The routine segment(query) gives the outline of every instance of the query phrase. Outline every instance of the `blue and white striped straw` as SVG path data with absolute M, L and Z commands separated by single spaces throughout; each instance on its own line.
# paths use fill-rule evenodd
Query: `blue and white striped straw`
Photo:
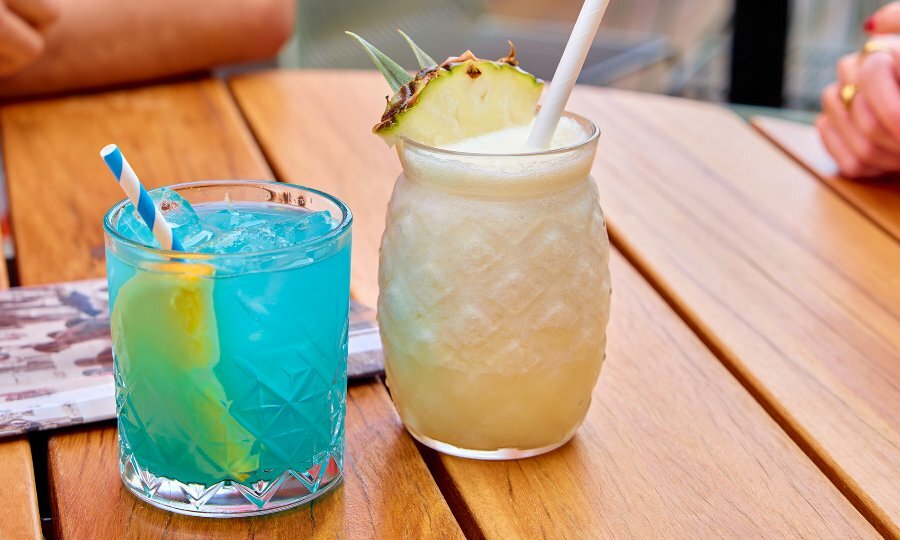
M 166 250 L 185 251 L 177 237 L 174 236 L 171 228 L 164 218 L 160 210 L 156 207 L 148 193 L 135 174 L 132 168 L 116 145 L 111 144 L 106 146 L 101 150 L 100 154 L 123 190 L 136 209 L 139 215 L 152 232 L 162 249 Z

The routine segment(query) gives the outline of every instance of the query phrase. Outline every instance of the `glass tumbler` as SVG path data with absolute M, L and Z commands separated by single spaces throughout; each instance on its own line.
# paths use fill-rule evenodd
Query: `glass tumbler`
M 163 251 L 136 243 L 117 232 L 117 225 L 127 208 L 125 200 L 112 207 L 104 221 L 113 346 L 121 478 L 128 489 L 139 498 L 155 506 L 175 512 L 200 516 L 229 517 L 274 512 L 308 502 L 340 484 L 343 463 L 351 230 L 352 215 L 346 206 L 334 197 L 318 191 L 282 183 L 251 181 L 210 181 L 170 186 L 196 209 L 205 204 L 241 204 L 243 209 L 259 206 L 329 212 L 335 225 L 329 232 L 287 247 L 242 253 L 209 254 Z

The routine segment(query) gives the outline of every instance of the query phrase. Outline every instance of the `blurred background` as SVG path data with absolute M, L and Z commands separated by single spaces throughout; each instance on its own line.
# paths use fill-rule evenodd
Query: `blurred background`
M 811 122 L 819 109 L 821 90 L 835 78 L 835 64 L 842 55 L 858 50 L 864 42 L 863 21 L 888 0 L 613 0 L 579 80 L 583 83 L 725 103 L 744 116 L 761 114 Z M 469 49 L 484 58 L 498 58 L 507 54 L 507 39 L 514 41 L 524 68 L 547 80 L 551 79 L 581 5 L 581 0 L 296 0 L 296 22 L 293 34 L 277 57 L 248 65 L 228 66 L 215 70 L 223 75 L 261 68 L 373 68 L 356 43 L 343 33 L 351 28 L 408 68 L 417 66 L 412 54 L 395 29 L 402 28 L 438 61 Z M 7 241 L 2 246 L 7 257 L 13 256 L 8 230 L 2 159 L 0 154 L 0 226 Z
M 818 110 L 820 90 L 835 77 L 834 66 L 839 56 L 859 49 L 864 40 L 862 25 L 866 18 L 887 1 L 861 0 L 630 0 L 612 2 L 579 82 L 706 100 L 807 111 Z M 505 55 L 507 38 L 515 42 L 524 66 L 542 78 L 550 79 L 582 2 L 576 0 L 300 0 L 295 36 L 280 55 L 279 64 L 288 67 L 371 68 L 367 57 L 360 54 L 356 44 L 342 34 L 350 27 L 407 67 L 415 67 L 414 59 L 394 29 L 402 28 L 439 60 L 471 48 L 478 56 L 494 58 Z M 787 112 L 786 116 L 805 116 Z

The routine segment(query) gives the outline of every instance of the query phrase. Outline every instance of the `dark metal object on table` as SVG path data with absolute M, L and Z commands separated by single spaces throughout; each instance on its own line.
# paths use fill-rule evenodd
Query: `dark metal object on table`
M 783 106 L 784 96 L 785 64 L 789 20 L 790 0 L 735 0 L 729 99 L 732 103 L 778 107 Z

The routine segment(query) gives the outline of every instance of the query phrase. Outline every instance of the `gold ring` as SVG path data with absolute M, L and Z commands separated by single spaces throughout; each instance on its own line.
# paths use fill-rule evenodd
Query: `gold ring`
M 845 108 L 850 109 L 852 102 L 859 90 L 859 86 L 855 83 L 847 83 L 840 88 L 840 98 Z
M 888 43 L 883 41 L 871 40 L 864 45 L 858 58 L 858 62 L 861 63 L 871 54 L 877 52 L 885 52 L 891 54 L 894 48 Z

